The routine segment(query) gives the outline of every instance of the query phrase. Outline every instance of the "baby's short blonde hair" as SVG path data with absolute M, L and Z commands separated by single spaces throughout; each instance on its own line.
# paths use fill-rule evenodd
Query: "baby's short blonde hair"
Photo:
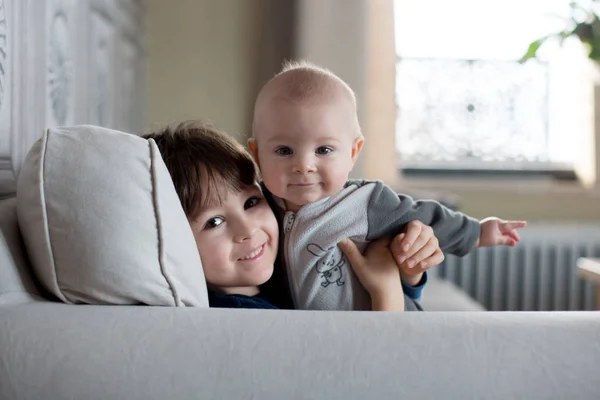
M 288 100 L 300 102 L 321 100 L 326 101 L 349 101 L 356 115 L 356 97 L 354 92 L 348 84 L 331 71 L 306 61 L 285 61 L 282 70 L 263 86 L 256 99 L 254 110 L 254 119 L 252 136 L 255 136 L 258 112 L 271 101 Z M 357 136 L 363 136 L 356 116 Z
M 325 96 L 342 93 L 346 94 L 356 106 L 356 97 L 354 92 L 348 84 L 328 69 L 320 67 L 307 61 L 288 61 L 284 63 L 282 70 L 270 81 L 278 84 L 277 79 L 281 79 L 281 93 L 286 95 L 295 100 L 309 100 L 316 97 Z

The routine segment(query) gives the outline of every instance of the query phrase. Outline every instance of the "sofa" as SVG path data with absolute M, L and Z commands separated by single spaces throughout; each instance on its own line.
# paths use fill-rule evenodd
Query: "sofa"
M 173 188 L 151 142 L 91 126 L 48 131 L 32 148 L 20 171 L 16 194 L 0 199 L 0 400 L 41 399 L 307 399 L 396 399 L 479 398 L 492 399 L 600 399 L 600 313 L 592 312 L 419 312 L 410 313 L 211 309 L 206 307 L 206 289 L 194 269 L 200 262 L 191 255 L 191 233 L 184 228 L 181 210 L 174 205 Z M 96 140 L 101 135 L 113 135 L 111 140 Z M 137 218 L 148 211 L 153 218 Z M 139 198 L 128 205 L 129 198 L 141 194 Z M 110 192 L 114 180 L 119 192 Z M 125 209 L 107 212 L 111 206 Z

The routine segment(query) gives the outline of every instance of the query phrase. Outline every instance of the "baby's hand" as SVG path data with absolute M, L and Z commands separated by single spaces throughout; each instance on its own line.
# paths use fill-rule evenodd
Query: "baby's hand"
M 439 264 L 444 261 L 444 256 L 439 246 L 438 240 L 435 236 L 431 227 L 424 224 L 417 220 L 413 220 L 407 226 L 407 232 L 396 236 L 392 241 L 390 248 L 396 262 L 399 268 L 401 277 L 404 282 L 412 286 L 417 285 L 420 281 L 424 271 Z
M 517 229 L 526 227 L 527 223 L 526 221 L 507 221 L 494 217 L 488 217 L 480 222 L 481 229 L 480 232 L 480 237 L 475 247 L 481 247 L 501 245 L 506 245 L 512 247 L 521 240 L 520 239 Z

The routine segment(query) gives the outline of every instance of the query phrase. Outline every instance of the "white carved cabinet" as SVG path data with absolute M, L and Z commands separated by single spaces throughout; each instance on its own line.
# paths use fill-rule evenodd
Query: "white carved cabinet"
M 142 131 L 145 119 L 145 51 L 144 36 L 145 0 L 0 0 L 0 197 L 13 193 L 15 177 L 26 152 L 47 127 L 81 124 L 93 124 L 133 132 Z

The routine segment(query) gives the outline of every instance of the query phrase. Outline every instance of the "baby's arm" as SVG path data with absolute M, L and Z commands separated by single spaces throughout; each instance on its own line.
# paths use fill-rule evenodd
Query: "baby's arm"
M 418 220 L 432 228 L 435 235 L 443 252 L 463 256 L 473 249 L 479 238 L 480 232 L 480 225 L 478 221 L 459 212 L 454 211 L 433 200 L 413 200 L 410 196 L 398 194 L 380 181 L 372 182 L 373 187 L 367 208 L 368 233 L 366 239 L 373 240 L 382 237 L 400 235 L 410 221 Z
M 464 256 L 476 246 L 513 245 L 520 239 L 516 230 L 526 225 L 525 221 L 505 221 L 495 218 L 488 218 L 480 222 L 462 213 L 454 211 L 433 200 L 414 200 L 409 196 L 397 194 L 381 182 L 373 182 L 374 187 L 372 191 L 368 206 L 368 229 L 367 240 L 373 240 L 380 237 L 399 234 L 406 225 L 413 220 L 418 220 L 432 227 L 435 235 L 443 252 L 459 256 Z M 395 257 L 402 257 L 395 247 Z M 402 246 L 408 245 L 403 240 Z
M 401 284 L 399 270 L 389 250 L 389 239 L 380 239 L 370 244 L 364 256 L 360 252 L 352 240 L 344 239 L 339 245 L 360 281 L 363 286 L 368 292 L 371 298 L 372 311 L 404 311 L 404 295 Z

